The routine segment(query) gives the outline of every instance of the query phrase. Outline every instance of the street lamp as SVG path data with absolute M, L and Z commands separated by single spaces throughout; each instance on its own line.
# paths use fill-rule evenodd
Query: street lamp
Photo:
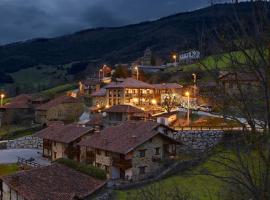
M 176 65 L 177 61 L 177 55 L 175 54 L 174 53 L 173 57 L 175 65 Z
M 105 63 L 102 68 L 103 75 L 103 79 L 104 79 L 105 73 L 104 67 L 105 69 L 107 66 Z
M 1 99 L 1 108 L 3 105 L 3 99 L 5 98 L 5 94 L 2 94 L 0 95 Z
M 190 122 L 190 94 L 187 90 L 187 92 L 185 92 L 185 96 L 187 97 L 187 105 L 188 103 L 187 108 L 187 123 L 189 126 Z
M 194 72 L 192 75 L 193 77 L 193 82 L 194 84 L 193 89 L 193 93 L 195 97 L 196 95 L 196 86 L 197 76 Z
M 136 71 L 136 75 L 138 81 L 139 79 L 139 70 L 138 66 L 135 66 L 134 70 L 135 68 Z
M 101 81 L 101 72 L 103 72 L 103 70 L 101 68 L 99 71 L 99 81 Z

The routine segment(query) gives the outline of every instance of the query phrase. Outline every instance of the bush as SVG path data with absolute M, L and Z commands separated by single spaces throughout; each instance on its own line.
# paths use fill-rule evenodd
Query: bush
M 106 173 L 105 171 L 94 166 L 87 165 L 80 163 L 78 163 L 72 160 L 63 158 L 61 158 L 55 161 L 56 162 L 62 164 L 78 171 L 88 175 L 94 177 L 98 179 L 105 180 L 106 178 Z

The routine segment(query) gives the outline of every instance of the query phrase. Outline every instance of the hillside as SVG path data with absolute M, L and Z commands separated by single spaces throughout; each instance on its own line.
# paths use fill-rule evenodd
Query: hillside
M 90 66 L 94 68 L 96 64 L 105 62 L 113 64 L 119 62 L 125 62 L 132 61 L 141 56 L 146 47 L 150 47 L 153 52 L 165 60 L 168 60 L 171 52 L 184 50 L 192 48 L 197 48 L 200 34 L 203 26 L 209 33 L 215 29 L 220 29 L 224 26 L 228 19 L 230 20 L 234 19 L 233 4 L 221 4 L 191 12 L 182 13 L 164 18 L 155 21 L 115 28 L 101 28 L 85 30 L 69 35 L 49 39 L 45 38 L 35 39 L 24 42 L 14 43 L 0 47 L 0 73 L 4 74 L 13 73 L 25 68 L 33 67 L 38 65 L 53 66 L 57 66 L 67 64 L 76 61 L 93 61 L 95 65 Z M 238 3 L 237 9 L 240 16 L 245 16 L 246 20 L 250 20 L 251 3 Z M 208 48 L 210 48 L 213 41 L 208 40 Z M 5 83 L 8 77 L 4 77 L 0 82 Z

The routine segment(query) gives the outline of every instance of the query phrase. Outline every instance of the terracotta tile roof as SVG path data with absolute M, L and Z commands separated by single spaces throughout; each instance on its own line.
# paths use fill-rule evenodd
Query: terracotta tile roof
M 45 139 L 50 140 L 67 144 L 72 142 L 76 140 L 90 132 L 93 129 L 91 128 L 83 127 L 76 124 L 63 125 L 59 124 L 55 124 L 55 125 L 50 126 L 40 131 L 35 134 L 36 136 Z
M 26 94 L 23 94 L 19 95 L 12 99 L 10 103 L 5 104 L 2 108 L 11 109 L 26 109 L 31 108 L 32 104 L 32 96 Z
M 19 172 L 15 174 L 3 177 L 1 179 L 21 196 L 26 200 L 73 200 L 77 198 L 82 199 L 90 195 L 100 188 L 104 186 L 105 182 L 94 178 L 85 174 L 79 172 L 60 164 L 55 163 L 55 164 L 48 166 L 35 169 L 27 171 Z
M 176 83 L 163 83 L 161 84 L 153 84 L 153 86 L 157 89 L 180 89 L 184 87 Z
M 98 116 L 93 116 L 93 118 L 89 120 L 89 121 L 84 124 L 87 126 L 97 126 L 95 125 L 102 126 L 103 124 L 103 119 L 102 115 L 96 115 Z
M 78 103 L 81 101 L 77 98 L 71 97 L 72 96 L 63 95 L 58 97 L 57 97 L 44 104 L 40 105 L 42 106 L 37 107 L 37 110 L 47 110 L 53 107 L 57 106 L 61 104 L 70 103 Z
M 115 105 L 109 108 L 104 110 L 104 112 L 113 113 L 111 112 L 118 113 L 144 113 L 144 111 L 134 106 L 128 105 Z
M 82 80 L 81 83 L 86 86 L 94 86 L 100 84 L 100 81 L 97 79 L 85 79 L 87 80 Z
M 124 79 L 119 82 L 113 82 L 106 86 L 104 87 L 107 88 L 134 88 L 149 89 L 153 89 L 154 87 L 150 84 L 144 82 L 131 78 L 128 78 Z
M 95 97 L 102 96 L 106 96 L 106 89 L 104 88 L 102 88 L 97 91 L 91 94 L 91 96 Z
M 160 125 L 156 122 L 150 121 L 145 122 L 145 121 L 132 122 L 128 121 L 130 122 L 125 122 L 117 126 L 107 128 L 103 130 L 99 133 L 95 133 L 95 134 L 88 138 L 83 139 L 79 144 L 81 146 L 87 146 L 92 148 L 106 150 L 112 152 L 123 154 L 126 154 L 145 142 L 157 135 L 160 135 L 165 138 L 172 141 L 172 142 L 177 143 L 176 141 L 163 134 L 158 132 L 156 128 Z

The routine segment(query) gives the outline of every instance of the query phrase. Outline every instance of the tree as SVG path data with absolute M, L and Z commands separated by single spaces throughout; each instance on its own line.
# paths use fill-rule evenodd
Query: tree
M 221 52 L 227 52 L 219 56 L 215 56 L 215 61 L 213 65 L 202 61 L 200 63 L 201 67 L 214 77 L 213 70 L 220 69 L 221 64 L 225 66 L 227 71 L 234 75 L 236 88 L 230 90 L 219 87 L 219 92 L 215 97 L 220 103 L 224 116 L 237 120 L 247 129 L 242 136 L 234 138 L 234 141 L 226 151 L 219 153 L 217 157 L 211 161 L 225 168 L 224 174 L 218 174 L 214 172 L 207 173 L 208 175 L 213 176 L 223 181 L 227 186 L 226 199 L 243 199 L 263 200 L 270 199 L 270 134 L 269 130 L 270 126 L 270 48 L 269 27 L 270 5 L 266 1 L 252 2 L 252 11 L 250 15 L 242 19 L 237 13 L 237 3 L 234 9 L 235 19 L 227 19 L 227 24 L 222 31 L 215 31 L 211 34 L 202 34 L 202 38 L 207 38 L 209 35 L 215 42 L 214 53 Z M 247 74 L 257 78 L 256 85 L 244 84 L 241 77 Z
M 170 113 L 174 107 L 175 108 L 177 105 L 177 98 L 171 91 L 167 91 L 166 95 L 165 95 L 162 103 L 162 107 L 166 110 L 166 112 Z
M 115 80 L 117 78 L 125 78 L 129 77 L 130 73 L 127 67 L 121 66 L 120 66 L 116 68 L 112 76 L 112 79 Z

